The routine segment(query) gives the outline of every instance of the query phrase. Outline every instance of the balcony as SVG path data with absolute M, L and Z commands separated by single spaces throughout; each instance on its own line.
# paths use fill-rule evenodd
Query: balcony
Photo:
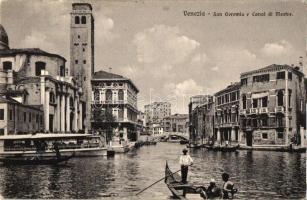
M 251 108 L 250 110 L 250 114 L 258 114 L 258 109 L 256 108 Z
M 284 113 L 284 107 L 282 106 L 279 106 L 275 107 L 275 113 Z
M 259 108 L 259 113 L 262 114 L 267 114 L 268 112 L 268 108 Z
M 240 110 L 239 113 L 241 115 L 246 115 L 247 114 L 246 109 L 242 109 L 244 110 Z

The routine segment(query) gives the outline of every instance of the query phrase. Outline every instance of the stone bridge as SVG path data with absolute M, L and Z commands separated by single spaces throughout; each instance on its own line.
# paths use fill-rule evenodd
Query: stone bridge
M 161 137 L 167 138 L 171 136 L 178 136 L 180 138 L 187 140 L 189 140 L 189 133 L 175 132 L 165 132 L 161 134 L 159 134 L 151 135 L 155 138 L 163 138 Z

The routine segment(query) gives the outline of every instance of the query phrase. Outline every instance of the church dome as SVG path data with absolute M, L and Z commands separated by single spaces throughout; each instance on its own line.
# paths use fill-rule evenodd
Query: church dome
M 7 34 L 3 26 L 0 24 L 0 50 L 3 49 L 8 49 L 9 47 L 8 35 Z

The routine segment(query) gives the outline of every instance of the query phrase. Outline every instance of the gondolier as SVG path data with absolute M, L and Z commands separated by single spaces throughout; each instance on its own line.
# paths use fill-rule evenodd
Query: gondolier
M 182 183 L 187 183 L 187 181 L 188 169 L 190 165 L 193 165 L 193 159 L 186 153 L 188 152 L 187 149 L 183 149 L 183 155 L 181 155 L 179 162 L 179 163 L 181 166 L 181 171 Z

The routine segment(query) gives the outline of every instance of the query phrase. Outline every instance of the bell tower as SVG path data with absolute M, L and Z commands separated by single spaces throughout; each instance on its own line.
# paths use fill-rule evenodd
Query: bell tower
M 70 33 L 70 73 L 75 79 L 79 87 L 82 87 L 83 95 L 83 104 L 82 108 L 84 115 L 83 114 L 84 120 L 84 129 L 87 134 L 91 128 L 90 120 L 91 116 L 91 93 L 92 95 L 91 80 L 92 76 L 94 73 L 94 19 L 92 13 L 92 8 L 91 4 L 85 3 L 73 3 L 72 5 Z

